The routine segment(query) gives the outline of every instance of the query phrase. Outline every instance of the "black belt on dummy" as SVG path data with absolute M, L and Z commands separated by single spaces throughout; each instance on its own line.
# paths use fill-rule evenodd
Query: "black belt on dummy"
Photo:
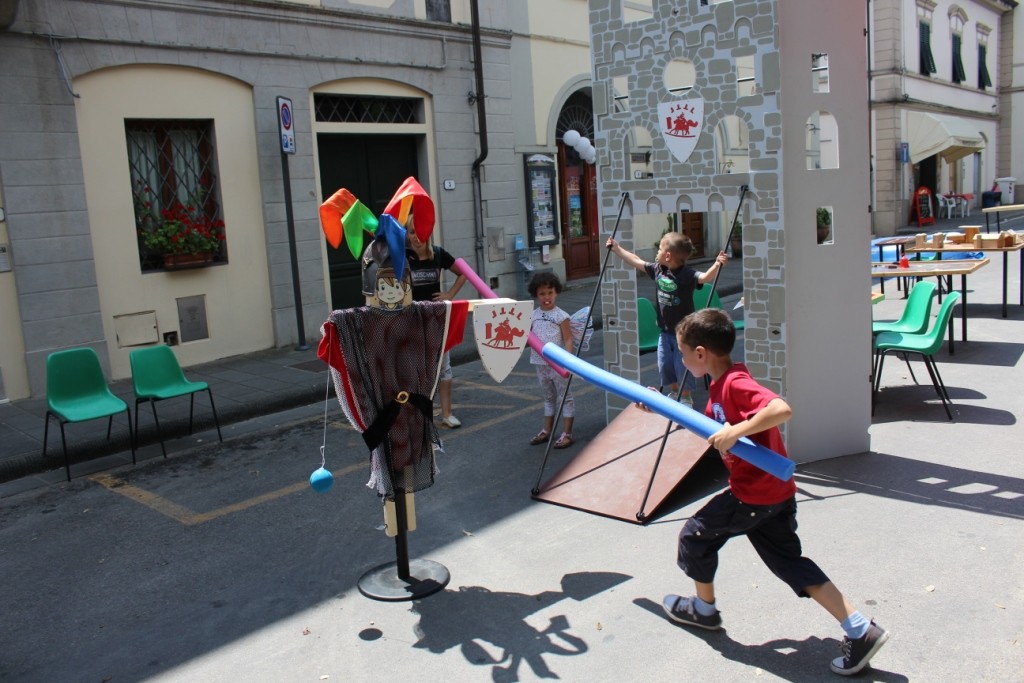
M 410 403 L 421 412 L 426 420 L 432 420 L 432 401 L 427 397 L 417 393 L 409 393 L 402 390 L 395 399 L 387 403 L 377 417 L 362 434 L 364 441 L 371 452 L 377 448 L 386 437 L 404 404 Z

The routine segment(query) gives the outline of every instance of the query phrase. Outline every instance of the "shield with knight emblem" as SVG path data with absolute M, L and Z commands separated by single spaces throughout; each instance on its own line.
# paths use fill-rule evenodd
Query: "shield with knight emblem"
M 476 347 L 484 367 L 492 378 L 499 384 L 507 377 L 518 362 L 526 345 L 530 330 L 533 307 L 533 301 L 507 301 L 491 303 L 479 302 L 475 304 L 473 313 Z
M 658 104 L 658 113 L 659 127 L 667 146 L 677 160 L 681 162 L 686 162 L 692 153 L 702 131 L 704 122 L 704 98 L 692 98 Z

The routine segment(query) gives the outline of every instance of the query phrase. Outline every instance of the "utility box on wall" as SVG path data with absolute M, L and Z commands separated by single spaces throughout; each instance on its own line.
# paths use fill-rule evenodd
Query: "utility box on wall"
M 179 326 L 179 341 L 183 343 L 209 338 L 209 333 L 207 319 L 205 294 L 176 299 L 177 303 Z

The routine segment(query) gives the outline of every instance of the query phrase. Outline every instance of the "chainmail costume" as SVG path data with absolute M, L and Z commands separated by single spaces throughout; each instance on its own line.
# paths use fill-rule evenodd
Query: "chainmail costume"
M 371 453 L 371 476 L 367 485 L 387 500 L 393 499 L 395 492 L 415 492 L 431 486 L 435 473 L 434 448 L 441 444 L 432 419 L 432 398 L 437 385 L 442 353 L 461 342 L 468 311 L 468 301 L 445 302 L 418 302 L 397 310 L 385 310 L 368 306 L 333 311 L 323 326 L 318 356 L 329 364 L 340 406 L 352 425 L 362 433 Z

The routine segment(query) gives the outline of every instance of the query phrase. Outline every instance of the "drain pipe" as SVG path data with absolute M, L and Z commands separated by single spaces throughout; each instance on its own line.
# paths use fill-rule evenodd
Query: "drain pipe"
M 486 276 L 484 265 L 484 251 L 485 241 L 483 219 L 481 166 L 488 155 L 488 146 L 483 72 L 480 31 L 478 0 L 470 0 L 471 14 L 472 40 L 476 90 L 469 93 L 469 104 L 476 103 L 480 142 L 480 155 L 473 161 L 471 173 L 473 187 L 474 215 L 476 242 L 476 272 Z

